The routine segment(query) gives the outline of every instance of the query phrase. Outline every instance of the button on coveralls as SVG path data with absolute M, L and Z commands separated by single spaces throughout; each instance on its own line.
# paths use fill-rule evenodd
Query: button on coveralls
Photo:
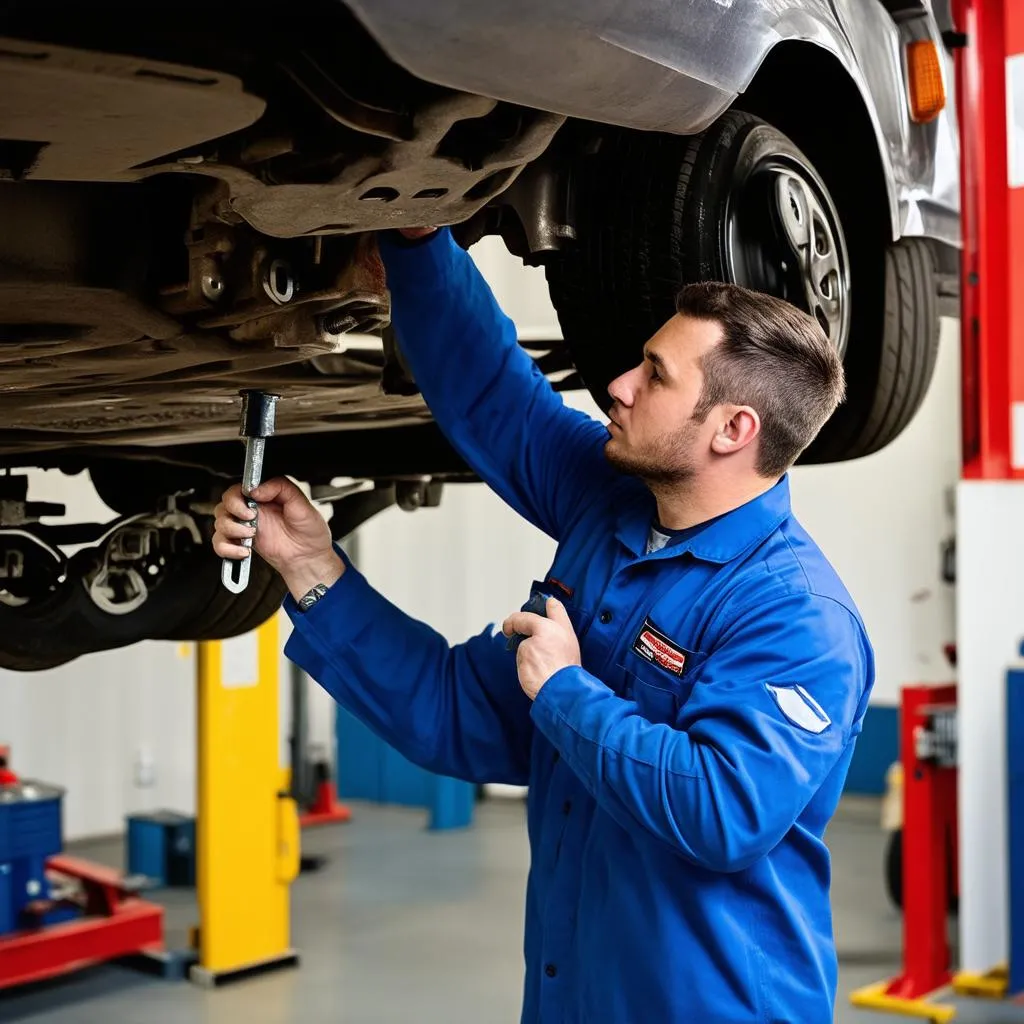
M 822 835 L 838 803 L 873 681 L 873 654 L 860 616 L 834 570 L 791 513 L 787 476 L 765 493 L 675 544 L 644 555 L 656 505 L 645 485 L 612 469 L 603 456 L 606 428 L 586 415 L 567 409 L 525 352 L 470 257 L 443 230 L 416 247 L 381 238 L 399 344 L 440 427 L 469 464 L 511 507 L 559 542 L 556 557 L 542 585 L 563 599 L 581 643 L 582 665 L 557 671 L 532 703 L 519 687 L 514 655 L 495 626 L 456 646 L 391 604 L 353 567 L 305 615 L 286 599 L 294 631 L 285 651 L 343 705 L 413 762 L 431 771 L 467 780 L 529 784 L 528 829 L 532 855 L 526 902 L 524 1024 L 725 1024 L 733 1022 L 831 1023 L 837 975 L 829 897 L 830 859 Z

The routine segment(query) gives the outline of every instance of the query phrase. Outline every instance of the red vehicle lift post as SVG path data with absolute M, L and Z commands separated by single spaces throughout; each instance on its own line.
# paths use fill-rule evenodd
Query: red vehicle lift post
M 966 480 L 999 480 L 1024 479 L 1024 422 L 1018 419 L 1024 406 L 1024 344 L 1017 343 L 1024 335 L 1024 180 L 1010 181 L 1011 171 L 1024 177 L 1024 164 L 1015 164 L 1007 133 L 1008 111 L 1007 80 L 1011 57 L 1024 54 L 1024 7 L 1014 0 L 954 0 L 954 18 L 966 44 L 956 51 L 956 89 L 961 142 L 962 273 L 961 277 L 962 477 Z
M 957 507 L 957 645 L 962 699 L 958 717 L 961 900 L 959 920 L 961 967 L 953 982 L 958 991 L 998 995 L 1005 991 L 1009 917 L 1007 815 L 1007 762 L 1004 720 L 1007 670 L 1024 635 L 1021 524 L 1024 519 L 1024 92 L 1024 7 L 1019 0 L 953 0 L 952 14 L 960 37 L 956 57 L 961 160 L 962 268 L 961 288 L 962 468 Z
M 903 924 L 903 967 L 897 977 L 851 992 L 851 1003 L 862 1008 L 926 1017 L 938 1022 L 952 1020 L 956 1008 L 926 999 L 949 985 L 953 977 L 947 930 L 951 876 L 956 872 L 957 772 L 955 765 L 955 743 L 956 685 L 906 685 L 901 691 L 900 718 L 900 752 L 903 769 L 902 888 Z

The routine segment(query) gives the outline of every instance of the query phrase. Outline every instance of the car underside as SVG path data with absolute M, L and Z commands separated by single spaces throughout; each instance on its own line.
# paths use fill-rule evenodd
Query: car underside
M 95 446 L 165 446 L 227 440 L 237 432 L 237 390 L 255 386 L 285 392 L 277 426 L 282 434 L 423 421 L 423 404 L 400 379 L 382 393 L 385 346 L 374 339 L 389 317 L 385 283 L 367 232 L 400 225 L 466 223 L 547 148 L 565 119 L 423 84 L 392 66 L 338 4 L 323 5 L 323 51 L 308 32 L 294 47 L 275 24 L 244 39 L 221 7 L 225 36 L 210 22 L 201 42 L 190 32 L 160 31 L 158 44 L 94 23 L 96 51 L 88 51 L 88 16 L 56 29 L 37 4 L 19 27 L 24 35 L 0 41 L 0 177 L 0 222 L 2 347 L 0 385 L 5 395 L 0 458 Z M 187 66 L 166 59 L 183 51 L 193 63 Z M 63 36 L 76 40 L 74 50 L 55 43 Z M 34 26 L 48 41 L 29 40 Z
M 843 336 L 835 341 L 845 353 L 850 332 L 878 333 L 887 278 L 911 285 L 927 314 L 921 351 L 932 345 L 936 281 L 952 279 L 943 246 L 926 241 L 885 261 L 891 237 L 884 181 L 873 156 L 854 168 L 847 151 L 812 131 L 792 110 L 790 85 L 812 70 L 830 89 L 806 105 L 850 102 L 845 145 L 876 149 L 873 131 L 850 82 L 818 47 L 778 48 L 732 111 L 704 138 L 639 132 L 427 82 L 398 66 L 345 6 L 332 0 L 303 0 L 301 19 L 242 4 L 75 5 L 7 1 L 0 16 L 0 469 L 88 470 L 99 496 L 123 518 L 111 523 L 47 522 L 58 510 L 33 503 L 22 475 L 0 477 L 0 667 L 45 668 L 87 652 L 147 638 L 200 639 L 233 635 L 262 621 L 280 602 L 280 583 L 269 570 L 256 572 L 248 595 L 236 600 L 218 588 L 218 567 L 207 546 L 211 503 L 240 470 L 239 391 L 256 388 L 282 395 L 264 472 L 292 474 L 332 506 L 339 538 L 390 502 L 410 509 L 437 502 L 439 482 L 472 477 L 435 428 L 389 327 L 389 299 L 374 233 L 403 226 L 450 225 L 462 245 L 499 233 L 515 256 L 546 268 L 566 338 L 526 344 L 558 389 L 588 387 L 600 403 L 609 379 L 632 363 L 645 337 L 671 310 L 671 294 L 648 295 L 653 278 L 681 284 L 716 269 L 714 258 L 688 267 L 674 251 L 663 273 L 638 224 L 670 219 L 692 168 L 713 151 L 761 171 L 727 197 L 687 184 L 695 225 L 731 210 L 729 268 L 746 267 L 750 284 L 791 297 Z M 930 364 L 880 410 L 870 368 L 845 418 L 808 458 L 822 462 L 875 451 L 903 428 L 927 387 Z M 618 261 L 616 310 L 603 310 L 593 295 L 614 293 L 601 276 Z M 844 306 L 851 270 L 876 300 Z

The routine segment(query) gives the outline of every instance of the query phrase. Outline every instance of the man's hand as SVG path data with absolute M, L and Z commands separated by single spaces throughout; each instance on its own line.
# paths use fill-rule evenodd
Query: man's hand
M 255 551 L 282 576 L 296 601 L 318 582 L 330 586 L 338 580 L 344 571 L 344 564 L 335 551 L 327 522 L 296 485 L 286 478 L 277 478 L 265 482 L 255 489 L 252 496 L 259 504 L 257 530 L 250 524 L 256 514 L 248 508 L 240 486 L 236 485 L 225 492 L 215 511 L 215 531 L 212 548 L 223 558 L 241 559 L 249 556 L 250 550 L 237 542 L 255 534 L 254 547 Z
M 581 664 L 579 643 L 565 608 L 556 598 L 548 598 L 546 605 L 547 618 L 528 612 L 518 612 L 509 616 L 503 624 L 503 635 L 510 636 L 517 633 L 526 637 L 519 645 L 517 651 L 517 668 L 521 687 L 530 699 L 534 699 L 551 676 L 564 667 Z

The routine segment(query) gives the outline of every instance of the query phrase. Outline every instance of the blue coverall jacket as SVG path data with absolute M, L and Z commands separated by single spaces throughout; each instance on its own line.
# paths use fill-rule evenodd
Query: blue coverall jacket
M 827 1024 L 832 1021 L 837 972 L 829 898 L 830 858 L 822 837 L 840 795 L 873 680 L 873 656 L 859 613 L 831 566 L 791 513 L 787 479 L 678 544 L 644 555 L 656 504 L 642 483 L 613 471 L 602 454 L 607 430 L 585 414 L 568 410 L 524 351 L 470 257 L 443 231 L 414 249 L 381 239 L 399 342 L 439 426 L 475 471 L 517 511 L 560 543 L 544 585 L 565 602 L 580 640 L 583 666 L 557 671 L 532 704 L 518 686 L 514 655 L 494 626 L 455 646 L 378 595 L 351 564 L 339 582 L 305 614 L 285 602 L 295 628 L 286 651 L 340 702 L 412 761 L 436 772 L 469 780 L 529 784 L 528 827 L 532 856 L 527 895 L 523 1023 L 532 1024 Z

